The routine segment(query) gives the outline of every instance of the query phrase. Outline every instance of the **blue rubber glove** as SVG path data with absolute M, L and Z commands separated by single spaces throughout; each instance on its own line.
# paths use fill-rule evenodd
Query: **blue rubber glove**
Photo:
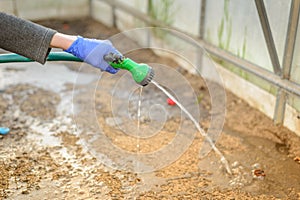
M 5 134 L 9 133 L 10 129 L 5 127 L 0 127 L 0 134 L 3 135 L 7 135 Z
M 115 48 L 109 40 L 103 40 L 89 39 L 78 36 L 77 40 L 74 41 L 70 47 L 66 50 L 65 51 L 72 54 L 87 63 L 90 64 L 95 67 L 113 74 L 117 73 L 119 69 L 116 69 L 111 66 L 105 61 L 103 57 L 108 54 L 112 52 L 112 53 L 116 53 L 121 55 Z

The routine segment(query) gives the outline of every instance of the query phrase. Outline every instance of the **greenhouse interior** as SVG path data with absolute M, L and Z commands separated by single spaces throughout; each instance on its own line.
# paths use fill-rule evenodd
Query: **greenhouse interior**
M 300 199 L 300 30 L 299 26 L 300 0 L 277 1 L 271 0 L 109 0 L 0 0 L 0 139 L 1 143 L 0 174 L 0 199 L 7 199 L 269 199 Z

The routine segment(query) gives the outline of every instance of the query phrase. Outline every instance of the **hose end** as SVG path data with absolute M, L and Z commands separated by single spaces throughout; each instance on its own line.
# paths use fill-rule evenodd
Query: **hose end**
M 149 69 L 147 74 L 144 79 L 140 82 L 138 83 L 143 86 L 147 86 L 152 80 L 155 74 L 153 68 L 149 66 L 148 69 Z

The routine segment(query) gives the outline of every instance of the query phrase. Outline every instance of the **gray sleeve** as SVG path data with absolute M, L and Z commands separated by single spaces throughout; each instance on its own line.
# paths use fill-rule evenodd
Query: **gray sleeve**
M 51 49 L 50 44 L 52 37 L 57 32 L 53 30 L 23 19 L 17 18 L 17 17 L 0 12 L 0 48 L 19 54 L 36 61 L 43 64 L 46 62 L 46 59 Z

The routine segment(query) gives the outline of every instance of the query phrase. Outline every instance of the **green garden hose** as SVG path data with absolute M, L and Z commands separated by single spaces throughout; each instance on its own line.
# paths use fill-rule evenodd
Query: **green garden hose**
M 130 71 L 132 75 L 134 80 L 139 84 L 143 86 L 144 86 L 148 85 L 151 81 L 154 75 L 154 73 L 153 69 L 149 66 L 145 64 L 140 64 L 135 62 L 128 58 L 115 54 L 110 53 L 103 58 L 113 67 L 119 69 L 124 69 Z M 80 59 L 66 52 L 50 52 L 49 56 L 47 57 L 47 61 L 68 61 L 83 62 Z M 0 63 L 19 62 L 33 62 L 35 61 L 17 54 L 0 54 Z
M 72 61 L 81 62 L 83 61 L 73 55 L 66 52 L 52 52 L 48 55 L 47 60 L 48 61 Z M 23 56 L 16 54 L 10 53 L 12 54 L 0 54 L 0 63 L 18 62 L 34 62 L 34 60 L 32 60 Z

